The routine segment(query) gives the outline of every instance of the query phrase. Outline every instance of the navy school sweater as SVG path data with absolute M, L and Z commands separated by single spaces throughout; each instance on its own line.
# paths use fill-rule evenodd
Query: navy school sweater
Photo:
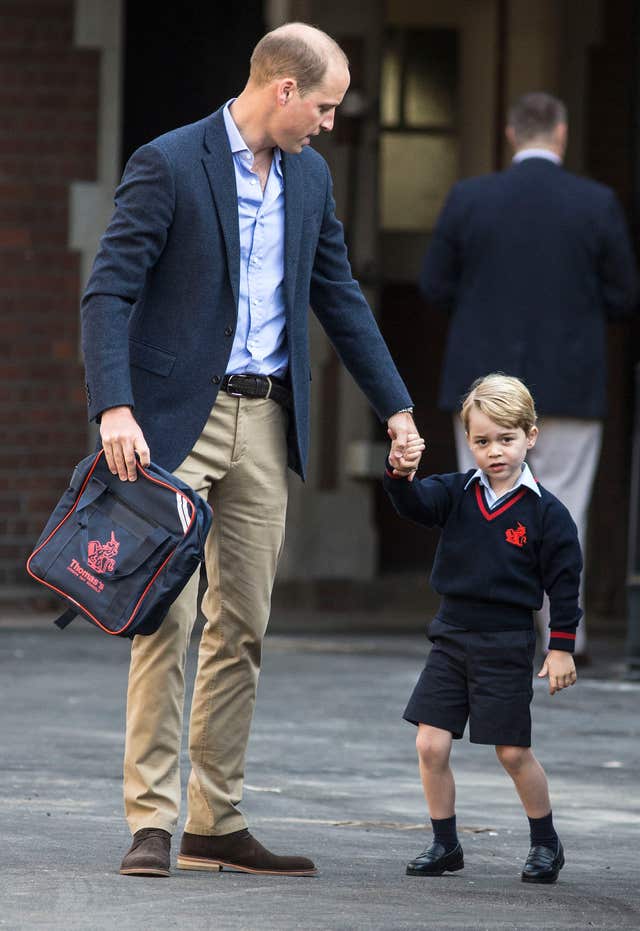
M 545 590 L 550 598 L 550 648 L 573 652 L 576 629 L 582 613 L 578 605 L 579 586 L 582 558 L 575 525 L 567 509 L 555 496 L 539 485 L 541 498 L 524 486 L 493 510 L 488 509 L 481 484 L 477 480 L 464 490 L 474 471 L 438 475 L 412 480 L 393 476 L 388 462 L 383 485 L 400 515 L 428 527 L 441 527 L 441 534 L 431 574 L 431 586 L 443 597 L 438 618 L 455 626 L 476 630 L 527 629 L 533 625 L 533 611 L 541 608 Z

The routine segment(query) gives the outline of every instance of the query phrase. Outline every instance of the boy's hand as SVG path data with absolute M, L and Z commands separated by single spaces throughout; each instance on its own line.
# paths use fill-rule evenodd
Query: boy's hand
M 393 442 L 392 445 L 392 450 L 389 455 L 390 462 L 393 467 L 393 474 L 396 475 L 408 476 L 410 482 L 412 481 L 419 464 L 422 454 L 425 448 L 425 441 L 416 433 L 408 433 L 407 439 L 402 456 L 393 455 Z M 388 430 L 388 434 L 392 440 L 394 439 L 392 431 Z
M 569 686 L 574 685 L 577 680 L 577 675 L 573 657 L 570 653 L 560 650 L 550 650 L 538 675 L 541 678 L 549 675 L 549 691 L 551 695 Z

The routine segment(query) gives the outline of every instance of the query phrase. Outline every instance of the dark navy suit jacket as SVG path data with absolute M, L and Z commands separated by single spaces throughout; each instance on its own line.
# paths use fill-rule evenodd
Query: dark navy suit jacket
M 426 255 L 419 284 L 426 300 L 452 312 L 441 380 L 440 403 L 445 410 L 455 410 L 475 378 L 496 370 L 522 378 L 532 391 L 539 414 L 600 419 L 606 412 L 606 319 L 624 317 L 634 309 L 636 297 L 635 264 L 622 212 L 613 192 L 605 186 L 574 175 L 544 158 L 529 158 L 503 172 L 465 180 L 454 186 L 442 211 Z
M 128 163 L 115 197 L 116 211 L 103 237 L 82 302 L 83 343 L 90 419 L 98 418 L 105 409 L 121 405 L 132 405 L 155 462 L 171 471 L 182 462 L 202 432 L 226 370 L 236 326 L 240 265 L 239 225 L 234 166 L 221 109 L 205 119 L 163 135 L 135 152 Z M 330 173 L 324 159 L 309 147 L 297 155 L 284 154 L 285 204 L 285 260 L 286 328 L 294 406 L 288 433 L 289 465 L 304 477 L 309 441 L 310 376 L 308 310 L 310 304 L 343 361 L 382 420 L 412 403 L 350 268 L 341 225 L 335 216 Z

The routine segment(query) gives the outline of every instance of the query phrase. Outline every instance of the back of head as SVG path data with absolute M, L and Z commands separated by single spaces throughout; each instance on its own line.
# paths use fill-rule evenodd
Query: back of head
M 475 381 L 463 401 L 460 415 L 466 432 L 468 432 L 470 411 L 474 408 L 478 409 L 493 422 L 503 427 L 513 429 L 521 427 L 527 435 L 535 425 L 537 417 L 533 398 L 527 387 L 520 379 L 500 373 L 491 373 Z
M 338 44 L 325 32 L 307 24 L 298 22 L 291 22 L 279 27 L 266 34 L 257 44 L 251 57 L 250 79 L 258 86 L 264 86 L 275 80 L 286 77 L 294 78 L 301 96 L 322 84 L 330 64 L 337 62 L 348 68 L 348 59 Z
M 512 129 L 516 145 L 518 148 L 536 141 L 550 140 L 559 124 L 567 124 L 567 109 L 563 102 L 549 94 L 541 92 L 526 93 L 514 102 L 509 111 L 508 120 L 508 126 Z

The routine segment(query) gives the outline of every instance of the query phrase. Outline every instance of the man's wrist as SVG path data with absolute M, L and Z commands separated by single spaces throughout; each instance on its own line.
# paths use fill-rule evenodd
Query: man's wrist
M 413 406 L 408 407 L 402 408 L 394 412 L 388 419 L 390 419 L 397 414 L 403 413 L 407 413 L 413 415 L 414 410 Z

